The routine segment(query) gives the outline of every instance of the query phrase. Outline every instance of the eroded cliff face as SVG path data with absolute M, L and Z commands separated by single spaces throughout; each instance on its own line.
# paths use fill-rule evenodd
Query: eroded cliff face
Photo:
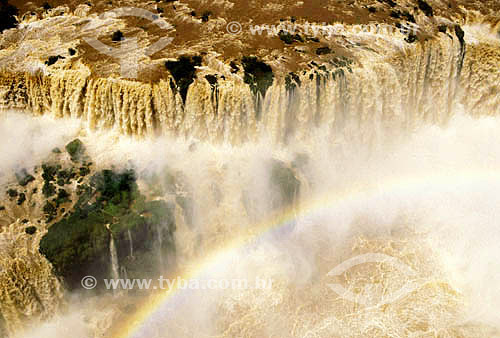
M 500 43 L 498 29 L 493 2 L 476 4 L 454 1 L 448 5 L 429 0 L 430 8 L 417 1 L 358 1 L 342 4 L 326 1 L 325 8 L 306 8 L 295 1 L 265 2 L 225 1 L 216 3 L 208 15 L 206 2 L 193 0 L 167 4 L 145 4 L 147 8 L 173 24 L 165 34 L 176 37 L 171 47 L 152 56 L 142 58 L 138 79 L 122 77 L 116 55 L 106 58 L 81 39 L 92 34 L 112 45 L 111 35 L 119 30 L 139 38 L 139 52 L 156 39 L 158 31 L 146 31 L 138 22 L 112 17 L 101 19 L 96 15 L 114 8 L 101 2 L 91 5 L 75 3 L 50 9 L 25 8 L 17 28 L 4 31 L 0 38 L 0 109 L 17 109 L 33 115 L 80 119 L 84 129 L 113 131 L 141 139 L 152 139 L 161 135 L 235 145 L 242 145 L 269 137 L 276 145 L 311 138 L 319 129 L 326 130 L 326 143 L 357 141 L 364 144 L 379 144 L 394 133 L 406 133 L 428 123 L 444 126 L 454 115 L 464 112 L 476 117 L 499 114 Z M 0 251 L 7 253 L 0 262 L 0 327 L 11 333 L 27 326 L 30 320 L 44 320 L 57 312 L 63 303 L 62 285 L 49 261 L 39 253 L 39 242 L 52 225 L 64 219 L 77 200 L 77 184 L 72 183 L 68 198 L 59 205 L 67 210 L 45 208 L 50 197 L 54 203 L 58 196 L 44 196 L 44 172 L 37 172 L 29 189 L 6 197 L 0 210 Z M 292 160 L 285 162 L 275 161 L 270 175 L 276 180 L 271 189 L 279 197 L 259 202 L 259 197 L 250 198 L 244 188 L 222 190 L 216 185 L 197 187 L 205 205 L 200 214 L 209 214 L 208 209 L 215 210 L 205 242 L 216 242 L 221 237 L 231 237 L 233 230 L 225 222 L 230 213 L 234 222 L 254 222 L 255 214 L 270 212 L 260 206 L 267 203 L 281 208 L 296 204 L 299 195 L 309 183 Z M 282 15 L 284 23 L 321 24 L 324 19 L 336 33 L 317 36 L 302 32 L 297 36 L 242 33 L 233 36 L 225 30 L 230 18 L 249 24 L 243 10 L 254 10 L 264 5 L 268 14 L 252 23 L 278 24 Z M 193 196 L 170 177 L 163 193 L 175 207 L 177 224 L 184 223 L 184 233 L 177 234 L 183 246 L 178 249 L 187 261 L 203 242 L 195 231 L 190 231 L 193 221 Z M 116 251 L 120 261 L 130 260 L 129 274 L 151 259 L 135 260 L 142 228 L 136 232 L 119 229 L 115 242 L 102 223 L 99 228 L 106 236 L 101 249 L 105 252 Z M 216 163 L 205 175 L 224 186 L 227 171 Z M 154 231 L 168 233 L 162 240 L 171 239 L 170 230 L 149 229 L 147 239 L 152 240 Z M 401 25 L 419 28 L 415 34 L 404 32 Z M 165 264 L 161 249 L 154 259 Z M 446 285 L 444 294 L 456 296 Z M 86 31 L 79 30 L 90 22 L 92 27 Z M 232 325 L 233 317 L 229 316 L 222 319 Z M 337 11 L 340 15 L 332 19 L 327 16 Z M 106 254 L 106 264 L 114 264 Z
M 91 129 L 115 129 L 126 135 L 151 136 L 162 134 L 184 137 L 192 137 L 213 142 L 227 142 L 236 144 L 255 139 L 264 133 L 268 133 L 279 143 L 293 136 L 302 137 L 312 131 L 311 127 L 331 126 L 333 137 L 346 132 L 361 135 L 357 131 L 345 129 L 357 124 L 371 125 L 373 132 L 380 132 L 379 127 L 406 129 L 425 122 L 444 124 L 455 112 L 465 111 L 475 116 L 499 113 L 497 79 L 500 74 L 496 66 L 500 60 L 498 45 L 478 40 L 468 35 L 469 44 L 456 36 L 455 32 L 450 32 L 417 44 L 408 45 L 402 40 L 396 44 L 375 35 L 367 37 L 349 36 L 354 43 L 365 43 L 371 38 L 370 51 L 363 47 L 358 48 L 358 58 L 332 56 L 322 64 L 310 63 L 310 69 L 276 76 L 263 97 L 260 92 L 253 93 L 249 85 L 237 74 L 200 71 L 190 86 L 184 103 L 173 78 L 162 79 L 154 84 L 115 78 L 92 78 L 87 70 L 59 70 L 49 75 L 25 73 L 21 74 L 2 73 L 2 107 L 28 110 L 37 115 L 49 114 L 58 117 L 71 117 L 83 119 Z M 205 75 L 212 75 L 217 80 L 210 84 Z
M 216 50 L 200 51 L 185 49 L 185 54 L 198 57 L 202 62 L 193 68 L 194 72 L 172 69 L 162 58 L 148 59 L 138 80 L 122 78 L 118 75 L 119 65 L 112 59 L 98 67 L 88 60 L 89 55 L 65 56 L 48 66 L 35 61 L 58 50 L 67 54 L 62 45 L 51 51 L 26 52 L 26 48 L 40 43 L 36 36 L 55 42 L 47 27 L 55 20 L 61 28 L 61 36 L 69 37 L 64 47 L 79 47 L 83 34 L 73 27 L 82 25 L 87 11 L 62 9 L 60 14 L 56 10 L 44 20 L 22 23 L 18 32 L 24 34 L 23 40 L 12 31 L 5 35 L 2 45 L 7 46 L 8 38 L 18 41 L 6 50 L 2 60 L 4 67 L 0 81 L 0 101 L 3 108 L 23 109 L 37 115 L 80 118 L 92 129 L 114 129 L 124 134 L 142 137 L 163 134 L 236 144 L 256 139 L 267 134 L 277 142 L 285 142 L 291 137 L 305 137 L 315 126 L 332 128 L 332 138 L 348 134 L 369 139 L 381 133 L 383 127 L 405 130 L 426 122 L 444 124 L 456 111 L 464 111 L 475 116 L 499 113 L 497 80 L 500 74 L 496 66 L 500 60 L 500 41 L 495 34 L 496 24 L 494 20 L 478 12 L 456 11 L 450 16 L 436 9 L 432 12 L 416 9 L 414 15 L 403 9 L 410 5 L 405 3 L 392 8 L 390 19 L 408 16 L 406 23 L 418 30 L 404 34 L 395 26 L 402 25 L 382 19 L 362 25 L 332 24 L 335 34 L 321 37 L 319 45 L 305 33 L 302 38 L 312 42 L 291 46 L 281 40 L 279 47 L 269 49 L 269 55 L 231 57 Z M 90 33 L 100 36 L 124 25 L 122 21 L 113 19 L 92 28 Z M 367 125 L 373 135 L 362 135 L 359 125 Z M 18 54 L 26 57 L 26 65 L 15 64 Z M 262 34 L 260 38 L 268 42 L 273 39 Z M 183 50 L 176 50 L 177 55 L 183 55 Z M 235 39 L 225 31 L 227 39 Z
M 7 226 L 3 226 L 0 235 L 0 247 L 2 254 L 0 261 L 0 282 L 2 286 L 0 290 L 0 315 L 3 320 L 0 326 L 0 334 L 4 330 L 3 335 L 7 336 L 23 327 L 29 327 L 33 325 L 39 325 L 40 321 L 46 320 L 59 310 L 64 303 L 63 298 L 63 288 L 57 277 L 53 274 L 51 265 L 38 251 L 39 243 L 43 232 L 32 233 L 36 228 L 30 222 L 18 220 Z
M 176 227 L 175 210 L 180 209 L 182 223 L 186 222 L 182 214 L 191 204 L 188 193 L 182 192 L 184 199 L 181 204 L 178 187 L 182 185 L 178 176 L 168 172 L 168 179 L 156 181 L 155 190 L 161 196 L 151 200 L 151 188 L 139 189 L 137 175 L 132 168 L 98 168 L 86 153 L 84 144 L 76 138 L 62 150 L 55 148 L 42 164 L 16 172 L 17 181 L 2 187 L 2 201 L 0 207 L 0 248 L 2 255 L 0 262 L 0 332 L 5 336 L 20 334 L 40 325 L 67 307 L 68 292 L 82 289 L 81 280 L 90 274 L 96 278 L 142 278 L 175 268 L 175 245 L 173 237 Z M 150 198 L 141 193 L 145 189 Z

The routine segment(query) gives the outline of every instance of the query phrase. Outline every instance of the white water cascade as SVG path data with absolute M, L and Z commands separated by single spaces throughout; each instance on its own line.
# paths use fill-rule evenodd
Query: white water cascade
M 110 236 L 110 241 L 109 245 L 110 253 L 111 273 L 113 279 L 118 280 L 120 277 L 120 269 L 118 260 L 118 256 L 115 241 L 113 237 L 114 236 Z

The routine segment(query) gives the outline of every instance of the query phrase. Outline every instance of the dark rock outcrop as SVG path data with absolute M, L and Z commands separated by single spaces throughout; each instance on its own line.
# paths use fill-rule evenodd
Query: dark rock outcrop
M 300 192 L 300 188 L 301 182 L 297 178 L 293 170 L 281 161 L 273 160 L 271 163 L 271 168 L 270 185 L 273 190 L 277 192 L 277 198 L 272 203 L 273 208 L 284 208 L 293 206 L 297 201 L 298 196 Z
M 175 79 L 176 85 L 182 98 L 184 103 L 185 103 L 189 86 L 193 83 L 196 75 L 196 67 L 201 66 L 202 58 L 199 56 L 181 56 L 178 61 L 166 61 L 165 65 Z
M 18 15 L 18 9 L 14 6 L 10 4 L 9 4 L 7 0 L 1 0 L 0 3 L 0 18 L 1 16 L 0 25 L 0 33 L 7 29 L 14 28 L 17 26 L 18 22 L 15 16 Z

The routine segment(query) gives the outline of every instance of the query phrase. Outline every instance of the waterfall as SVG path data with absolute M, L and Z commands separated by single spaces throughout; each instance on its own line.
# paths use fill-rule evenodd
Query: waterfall
M 0 73 L 0 107 L 23 108 L 37 115 L 51 114 L 57 117 L 70 117 L 83 119 L 93 129 L 115 129 L 124 134 L 141 136 L 163 134 L 181 137 L 191 136 L 213 142 L 225 142 L 237 144 L 254 140 L 263 133 L 271 135 L 276 142 L 286 142 L 291 136 L 303 139 L 313 132 L 313 127 L 326 126 L 331 129 L 332 137 L 355 134 L 360 139 L 369 141 L 383 134 L 383 128 L 405 130 L 412 129 L 424 122 L 444 124 L 459 110 L 464 110 L 475 116 L 500 113 L 500 97 L 495 94 L 499 69 L 488 66 L 500 62 L 500 50 L 494 45 L 483 42 L 472 47 L 455 35 L 441 34 L 432 39 L 416 44 L 407 44 L 402 47 L 393 36 L 371 42 L 373 51 L 355 50 L 353 59 L 337 58 L 323 66 L 312 66 L 294 75 L 277 74 L 264 96 L 256 99 L 249 86 L 234 74 L 225 74 L 216 90 L 200 75 L 189 88 L 185 106 L 178 92 L 171 88 L 169 77 L 154 83 L 144 83 L 118 79 L 90 78 L 87 70 L 59 70 L 52 76 Z M 348 37 L 362 41 L 361 37 L 346 32 Z M 362 124 L 370 127 L 360 131 Z
M 111 268 L 111 274 L 112 278 L 116 280 L 120 278 L 120 269 L 118 260 L 118 256 L 114 238 L 112 237 L 114 236 L 110 236 L 110 242 L 109 246 L 110 250 Z
M 164 266 L 163 263 L 163 254 L 162 250 L 163 244 L 162 234 L 162 230 L 160 225 L 157 225 L 157 232 L 158 238 L 157 247 L 158 253 L 159 267 L 160 267 L 159 271 L 162 271 Z
M 127 229 L 128 242 L 129 240 L 130 257 L 133 258 L 134 256 L 133 245 L 133 241 L 130 229 L 128 231 Z
M 35 323 L 40 319 L 57 312 L 63 303 L 63 289 L 61 283 L 53 274 L 53 266 L 38 252 L 38 244 L 41 238 L 41 233 L 37 232 L 32 239 L 24 232 L 24 224 L 18 220 L 7 226 L 0 228 L 0 248 L 2 252 L 0 260 L 0 337 L 4 329 L 8 334 L 19 333 L 25 326 L 26 314 L 30 315 L 31 324 Z
M 183 139 L 199 139 L 211 144 L 225 143 L 233 145 L 250 144 L 240 155 L 238 146 L 209 157 L 197 158 L 202 151 L 189 148 L 188 156 L 157 156 L 169 159 L 178 171 L 197 171 L 193 182 L 197 208 L 203 228 L 191 220 L 191 196 L 180 195 L 176 186 L 165 199 L 178 198 L 177 206 L 188 226 L 179 226 L 175 233 L 180 257 L 186 262 L 213 246 L 222 246 L 232 237 L 244 237 L 261 218 L 267 217 L 267 193 L 270 189 L 263 178 L 269 169 L 254 164 L 267 156 L 284 156 L 287 166 L 302 149 L 261 150 L 261 140 L 271 139 L 276 144 L 310 140 L 312 160 L 318 162 L 336 152 L 337 141 L 354 140 L 376 146 L 389 135 L 386 131 L 413 132 L 426 123 L 444 126 L 460 111 L 474 116 L 500 115 L 499 77 L 500 51 L 498 43 L 470 36 L 466 26 L 466 38 L 450 29 L 413 43 L 406 43 L 400 37 L 380 34 L 375 37 L 354 34 L 346 27 L 340 36 L 349 44 L 348 57 L 324 56 L 325 63 L 308 62 L 292 74 L 280 60 L 263 59 L 273 67 L 273 82 L 265 91 L 254 93 L 244 79 L 243 67 L 238 73 L 227 72 L 225 61 L 219 60 L 220 68 L 206 63 L 198 68 L 184 101 L 169 74 L 162 72 L 161 79 L 142 82 L 95 74 L 84 63 L 63 67 L 47 67 L 42 71 L 0 69 L 0 109 L 20 109 L 36 116 L 79 119 L 89 130 L 110 130 L 140 139 L 165 135 Z M 21 219 L 43 215 L 42 209 L 32 213 L 26 205 L 18 206 L 6 220 L 0 219 L 0 286 L 0 337 L 3 324 L 9 333 L 19 330 L 27 319 L 56 314 L 63 300 L 62 287 L 51 266 L 38 250 L 38 241 L 51 222 L 36 224 L 39 230 L 32 240 L 25 232 L 27 225 Z M 286 299 L 289 291 L 290 310 L 296 305 L 294 291 L 285 289 L 282 296 L 269 295 L 269 306 L 263 306 L 263 311 L 251 311 L 260 316 L 254 327 L 263 328 L 263 319 L 273 322 L 270 327 L 300 322 L 293 329 L 297 336 L 316 335 L 368 336 L 374 335 L 335 328 L 324 334 L 319 329 L 334 324 L 355 327 L 349 320 L 363 318 L 350 315 L 335 322 L 317 315 L 332 309 L 331 298 L 322 297 L 323 288 L 313 291 L 316 298 L 301 309 L 319 309 L 310 318 L 298 307 L 296 320 L 276 321 L 277 299 Z M 170 266 L 168 226 L 157 223 L 151 243 L 142 243 L 136 237 L 134 265 L 127 272 L 125 261 L 119 262 L 117 245 L 127 251 L 109 232 L 110 275 L 114 279 L 133 277 L 145 251 L 162 272 Z M 286 266 L 292 269 L 300 258 L 298 252 L 308 254 L 316 251 L 316 244 L 326 246 L 317 249 L 318 253 L 327 253 L 338 244 L 326 238 L 335 232 L 335 219 L 331 218 L 332 228 L 322 227 L 322 219 L 308 219 L 299 212 L 316 190 L 312 189 L 309 195 L 294 189 L 292 200 L 294 217 L 284 229 L 276 231 L 277 237 L 289 235 L 293 226 L 308 234 L 301 222 L 313 228 L 324 243 L 318 241 L 303 250 L 288 250 L 290 260 Z M 432 304 L 440 293 L 443 309 L 431 313 L 428 328 L 440 333 L 436 317 L 458 301 L 454 289 L 440 281 L 423 289 L 426 299 L 415 292 L 415 304 Z M 329 167 L 338 160 L 335 156 L 327 166 L 308 170 L 319 176 L 308 182 L 307 171 L 299 180 L 302 186 L 309 184 L 323 185 L 334 192 L 349 166 Z M 398 248 L 407 243 L 385 244 L 362 239 L 355 246 L 361 253 L 380 248 L 405 258 L 426 255 L 410 246 L 400 253 Z M 232 301 L 225 315 L 209 317 L 227 321 L 229 337 L 252 332 L 253 328 L 237 331 L 240 320 L 250 318 L 243 307 L 239 314 Z M 487 144 L 464 155 L 472 165 L 495 156 L 474 157 L 490 148 Z M 380 319 L 393 310 L 395 319 L 413 315 L 387 306 L 380 314 Z M 133 232 L 126 230 L 130 257 L 134 258 Z M 372 174 L 367 170 L 353 176 L 345 175 L 345 181 L 354 181 Z M 413 328 L 416 335 L 421 331 L 418 315 L 425 315 L 429 311 L 419 309 Z M 238 298 L 240 306 L 257 298 L 253 295 Z M 436 267 L 421 263 L 424 277 Z M 263 260 L 254 266 L 267 266 L 266 254 L 252 258 Z M 218 79 L 215 87 L 205 78 L 208 73 Z M 389 332 L 385 335 L 407 336 L 409 331 Z M 203 187 L 209 178 L 217 180 L 218 185 Z M 167 153 L 174 147 L 170 143 L 158 150 Z M 439 160 L 443 154 L 437 153 L 428 159 Z M 288 313 L 287 302 L 283 301 L 282 313 Z M 326 138 L 324 144 L 317 141 L 318 135 Z M 393 322 L 380 322 L 390 329 Z M 82 132 L 83 137 L 93 137 L 92 133 Z M 317 332 L 308 329 L 318 323 Z M 409 161 L 416 168 L 422 163 Z M 116 147 L 102 142 L 101 147 Z M 200 148 L 205 150 L 206 143 L 200 142 Z M 339 218 L 346 217 L 344 212 L 338 212 Z M 106 254 L 106 236 L 102 248 Z M 256 329 L 256 336 L 266 335 Z M 222 327 L 227 323 L 218 323 L 213 326 Z M 244 166 L 237 163 L 243 156 Z M 450 329 L 445 334 L 458 334 Z M 379 168 L 374 165 L 372 169 L 375 174 Z M 44 201 L 48 207 L 54 200 Z M 411 259 L 418 269 L 420 263 Z M 364 226 L 364 216 L 358 221 Z

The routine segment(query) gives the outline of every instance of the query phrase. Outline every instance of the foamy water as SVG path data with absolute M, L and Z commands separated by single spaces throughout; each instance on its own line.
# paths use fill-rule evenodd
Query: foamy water
M 105 133 L 79 133 L 98 166 L 121 165 L 132 162 L 142 174 L 141 188 L 147 189 L 147 173 L 162 171 L 165 166 L 182 172 L 192 188 L 195 203 L 193 228 L 179 222 L 176 237 L 178 261 L 187 278 L 267 278 L 273 280 L 272 287 L 264 290 L 178 290 L 168 297 L 152 291 L 153 299 L 161 299 L 155 307 L 124 294 L 98 299 L 83 292 L 52 320 L 24 335 L 28 337 L 64 336 L 70 327 L 73 337 L 89 337 L 112 333 L 118 337 L 270 337 L 277 336 L 300 337 L 499 337 L 500 276 L 498 210 L 500 199 L 500 120 L 496 118 L 473 118 L 457 116 L 446 127 L 422 126 L 416 132 L 372 145 L 349 142 L 330 144 L 327 131 L 319 131 L 310 140 L 278 147 L 264 141 L 238 147 L 210 145 L 198 142 L 161 139 L 139 141 Z M 290 164 L 299 152 L 308 156 L 307 164 L 293 169 L 302 182 L 299 202 L 285 218 L 268 209 L 274 194 L 269 185 L 269 158 L 278 158 Z M 393 257 L 394 261 L 369 261 L 351 267 L 336 277 L 327 274 L 348 259 L 378 254 Z M 131 304 L 143 313 L 123 311 L 123 306 Z M 330 284 L 342 285 L 344 295 L 331 289 Z M 218 202 L 212 191 L 215 183 L 222 197 Z M 252 213 L 243 201 L 242 194 L 250 201 Z

